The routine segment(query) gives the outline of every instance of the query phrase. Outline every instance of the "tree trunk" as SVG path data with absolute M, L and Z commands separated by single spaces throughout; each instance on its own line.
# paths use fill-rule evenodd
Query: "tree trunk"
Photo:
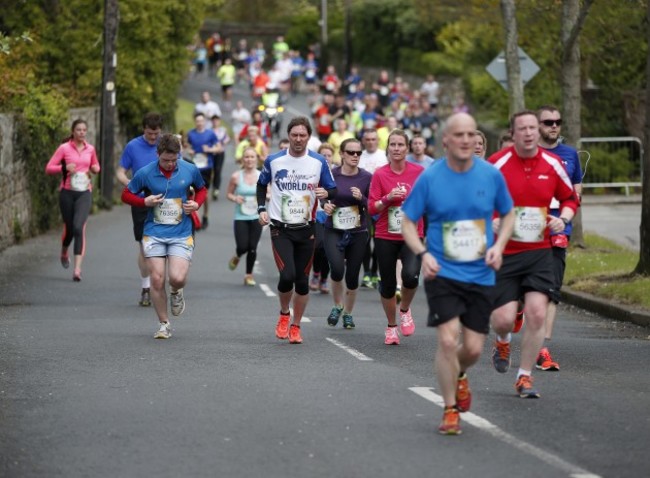
M 500 2 L 505 34 L 505 41 L 506 45 L 505 52 L 507 79 L 511 115 L 525 108 L 525 103 L 523 89 L 523 83 L 521 78 L 520 63 L 518 51 L 518 36 L 515 4 L 514 0 L 501 0 Z
M 644 148 L 642 182 L 642 203 L 640 233 L 640 252 L 639 261 L 635 269 L 635 272 L 646 276 L 650 275 L 650 146 L 650 47 L 647 56 L 646 73 L 646 112 L 644 138 Z M 647 21 L 650 21 L 650 1 L 648 1 L 647 8 Z M 650 29 L 647 29 L 647 37 L 648 45 L 650 46 Z
M 585 0 L 581 10 L 580 0 L 563 0 L 562 10 L 561 38 L 563 49 L 563 56 L 561 78 L 563 109 L 562 113 L 563 123 L 562 130 L 566 143 L 576 148 L 581 137 L 581 80 L 579 36 L 587 14 L 593 0 Z M 581 209 L 579 209 L 573 221 L 573 229 L 571 238 L 573 245 L 585 248 Z
M 561 74 L 562 99 L 563 103 L 562 117 L 563 121 L 562 130 L 566 143 L 576 148 L 581 137 L 581 86 L 580 53 L 579 40 L 575 39 L 570 45 L 571 34 L 577 22 L 580 9 L 580 0 L 563 0 L 562 11 L 561 37 L 563 49 L 563 58 Z M 573 245 L 581 248 L 585 247 L 583 230 L 582 213 L 581 207 L 573 220 L 573 227 L 571 239 Z

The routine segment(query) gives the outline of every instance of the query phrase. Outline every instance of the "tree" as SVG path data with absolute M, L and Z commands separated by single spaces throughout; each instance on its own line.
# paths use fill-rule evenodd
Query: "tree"
M 646 68 L 646 109 L 644 142 L 646 146 L 644 151 L 642 181 L 642 203 L 640 233 L 640 254 L 639 261 L 635 269 L 635 273 L 647 276 L 650 275 L 650 146 L 650 110 L 650 29 L 648 29 L 646 35 L 649 48 L 648 48 Z M 650 1 L 648 1 L 646 14 L 647 22 L 650 22 Z
M 576 147 L 581 135 L 581 61 L 579 38 L 588 12 L 593 0 L 586 0 L 580 8 L 580 0 L 563 0 L 561 34 L 562 45 L 563 49 L 561 77 L 563 108 L 563 132 L 567 143 Z M 579 247 L 584 247 L 584 240 L 581 209 L 579 210 L 574 220 L 572 236 L 572 243 Z
M 520 64 L 518 50 L 518 36 L 516 16 L 516 10 L 514 0 L 500 0 L 505 36 L 505 53 L 508 89 L 510 104 L 510 114 L 523 110 L 525 106 L 523 87 L 523 83 L 521 77 Z

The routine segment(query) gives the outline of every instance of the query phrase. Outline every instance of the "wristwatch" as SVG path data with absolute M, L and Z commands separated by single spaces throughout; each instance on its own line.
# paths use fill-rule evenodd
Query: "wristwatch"
M 262 212 L 265 212 L 266 210 L 266 206 L 258 206 L 257 210 L 258 214 Z
M 421 258 L 429 251 L 425 249 L 425 250 L 415 255 L 417 256 L 417 257 L 421 259 Z

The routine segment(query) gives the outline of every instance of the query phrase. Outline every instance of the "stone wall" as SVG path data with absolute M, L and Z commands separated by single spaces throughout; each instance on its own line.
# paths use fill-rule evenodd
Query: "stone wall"
M 14 150 L 16 127 L 14 117 L 9 115 L 0 115 L 0 250 L 2 250 L 15 242 L 17 234 L 27 235 L 29 230 L 29 221 L 31 210 L 31 201 L 28 188 L 28 181 L 25 169 L 25 162 L 15 156 Z
M 18 157 L 14 148 L 16 141 L 16 122 L 14 116 L 0 114 L 0 251 L 14 244 L 16 241 L 30 236 L 30 218 L 32 211 L 32 205 L 29 187 L 29 179 L 26 171 L 24 158 Z M 95 107 L 71 109 L 69 113 L 68 128 L 74 119 L 80 118 L 85 120 L 88 124 L 88 141 L 98 149 L 100 119 L 99 108 Z

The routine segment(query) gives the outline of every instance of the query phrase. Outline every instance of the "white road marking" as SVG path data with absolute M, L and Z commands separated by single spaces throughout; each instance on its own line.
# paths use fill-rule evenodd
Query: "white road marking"
M 373 361 L 373 359 L 354 349 L 335 339 L 331 338 L 326 338 L 326 340 L 347 352 L 356 358 L 361 361 Z
M 276 295 L 270 288 L 267 284 L 261 283 L 260 282 L 259 288 L 264 292 L 267 297 L 276 297 Z
M 570 478 L 599 478 L 601 477 L 566 461 L 561 458 L 535 446 L 523 441 L 504 431 L 484 418 L 470 412 L 466 412 L 462 414 L 462 420 L 474 426 L 507 444 L 569 474 Z M 444 401 L 441 396 L 433 392 L 431 388 L 423 387 L 411 387 L 410 390 L 425 399 L 441 407 L 444 407 Z

